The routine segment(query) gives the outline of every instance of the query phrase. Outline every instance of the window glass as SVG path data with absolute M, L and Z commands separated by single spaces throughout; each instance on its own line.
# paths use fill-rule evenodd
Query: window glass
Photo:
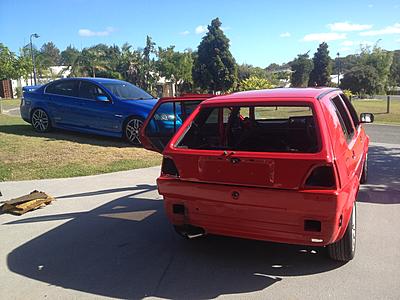
M 242 151 L 265 152 L 293 152 L 311 153 L 319 151 L 319 145 L 316 132 L 312 107 L 306 106 L 262 106 L 252 107 L 244 106 L 242 107 L 236 106 L 234 107 L 224 107 L 202 108 L 184 135 L 179 140 L 177 148 L 209 150 L 227 150 Z M 221 109 L 223 109 L 223 118 L 217 118 Z M 258 113 L 258 119 L 254 117 L 253 110 Z M 223 125 L 218 123 L 223 121 Z
M 183 123 L 182 116 L 184 115 L 182 110 L 182 106 L 180 102 L 168 102 L 161 104 L 152 117 L 146 128 L 146 136 L 153 137 L 172 136 L 176 131 Z
M 78 83 L 78 81 L 74 80 L 66 80 L 57 82 L 51 84 L 46 87 L 46 93 L 53 94 L 77 97 Z
M 82 98 L 94 100 L 96 100 L 98 96 L 106 96 L 108 99 L 109 97 L 108 96 L 101 88 L 94 84 L 86 81 L 81 81 L 79 92 L 79 97 Z
M 357 113 L 351 102 L 349 100 L 344 94 L 341 94 L 340 96 L 342 99 L 349 112 L 353 122 L 356 127 L 360 124 L 359 121 Z
M 347 141 L 351 140 L 354 134 L 354 125 L 343 102 L 339 96 L 335 96 L 331 101 L 335 107 L 336 109 L 336 113 L 341 117 L 338 117 L 340 122 L 341 122 L 342 127 L 344 124 L 345 129 L 344 131 Z
M 182 119 L 183 121 L 191 115 L 192 113 L 202 101 L 201 100 L 199 101 L 187 101 L 181 102 L 182 104 L 182 111 L 186 112 L 184 113 L 186 114 L 182 115 Z
M 106 83 L 102 83 L 111 93 L 123 100 L 136 100 L 153 99 L 153 97 L 152 96 L 141 89 L 127 82 L 104 82 Z
M 255 110 L 255 119 L 257 120 L 276 119 L 286 119 L 290 117 L 297 116 L 312 116 L 312 112 L 310 107 L 302 106 L 296 106 L 298 107 L 290 106 L 271 106 L 267 107 L 256 107 Z

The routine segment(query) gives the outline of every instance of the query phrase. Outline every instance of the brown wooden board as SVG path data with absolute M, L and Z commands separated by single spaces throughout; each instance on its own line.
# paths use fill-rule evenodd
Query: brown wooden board
M 46 193 L 37 191 L 35 190 L 29 194 L 16 198 L 6 201 L 2 201 L 2 203 L 12 204 L 16 204 L 26 202 L 32 200 L 41 198 L 45 198 L 49 197 Z
M 49 204 L 55 199 L 43 192 L 34 191 L 29 194 L 21 197 L 9 200 L 10 201 L 5 201 L 2 207 L 2 211 L 14 214 L 21 215 L 27 212 L 35 209 L 40 208 Z

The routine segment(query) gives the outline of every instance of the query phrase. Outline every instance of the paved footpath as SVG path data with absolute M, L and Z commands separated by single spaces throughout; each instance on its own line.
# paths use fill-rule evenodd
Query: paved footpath
M 35 189 L 42 190 L 55 196 L 57 200 L 47 207 L 19 216 L 0 214 L 0 293 L 2 299 L 95 299 L 104 297 L 138 299 L 144 298 L 193 299 L 223 298 L 256 299 L 400 299 L 400 178 L 400 145 L 384 143 L 372 143 L 370 150 L 370 183 L 362 187 L 358 201 L 358 240 L 356 258 L 345 265 L 327 259 L 325 249 L 220 237 L 211 237 L 189 241 L 181 239 L 174 233 L 164 215 L 162 201 L 156 190 L 155 180 L 159 173 L 159 167 L 77 178 L 0 183 L 3 199 L 19 196 Z

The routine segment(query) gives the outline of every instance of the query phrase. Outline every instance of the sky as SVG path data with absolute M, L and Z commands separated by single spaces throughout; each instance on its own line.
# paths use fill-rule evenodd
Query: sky
M 30 35 L 36 33 L 41 36 L 33 41 L 38 48 L 45 42 L 52 41 L 61 51 L 71 44 L 79 49 L 100 43 L 121 45 L 127 42 L 135 48 L 144 47 L 147 35 L 151 36 L 157 46 L 164 47 L 175 45 L 175 50 L 182 51 L 188 48 L 196 50 L 212 19 L 219 17 L 224 32 L 230 41 L 230 50 L 238 63 L 245 63 L 264 68 L 271 63 L 283 63 L 293 60 L 298 54 L 310 51 L 311 57 L 323 40 L 328 43 L 331 57 L 336 57 L 338 51 L 343 56 L 360 52 L 360 45 L 373 45 L 377 43 L 381 47 L 388 50 L 400 49 L 400 0 L 342 1 L 304 1 L 220 0 L 182 1 L 178 0 L 160 1 L 133 0 L 129 1 L 116 0 L 110 1 L 68 0 L 0 0 L 0 42 L 18 54 L 20 48 L 29 42 Z

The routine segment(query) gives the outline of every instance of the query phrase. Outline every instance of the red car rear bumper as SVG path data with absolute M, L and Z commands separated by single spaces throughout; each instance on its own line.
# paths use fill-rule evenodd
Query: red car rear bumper
M 326 245 L 332 243 L 341 238 L 347 224 L 343 224 L 343 211 L 346 200 L 333 191 L 316 190 L 310 191 L 294 191 L 254 187 L 232 186 L 227 185 L 187 182 L 167 177 L 160 177 L 157 181 L 160 194 L 164 196 L 164 204 L 167 215 L 172 224 L 177 225 L 189 224 L 194 226 L 203 228 L 207 233 L 221 235 L 294 244 L 309 245 Z

